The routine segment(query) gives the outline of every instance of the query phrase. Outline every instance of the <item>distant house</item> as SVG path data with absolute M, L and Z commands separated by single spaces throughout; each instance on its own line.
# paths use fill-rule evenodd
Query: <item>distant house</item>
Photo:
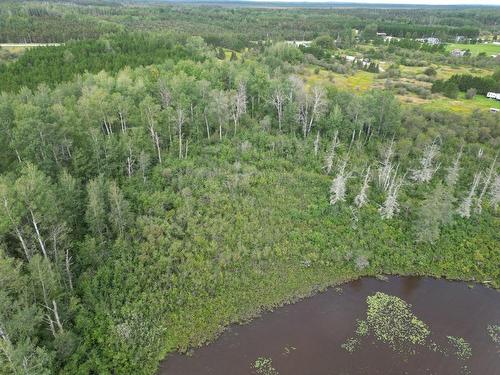
M 386 33 L 382 32 L 377 32 L 376 35 L 381 37 L 385 37 L 388 35 Z
M 401 39 L 393 36 L 386 36 L 383 38 L 384 42 L 391 42 L 393 40 L 399 41 Z
M 287 41 L 284 43 L 298 47 L 302 46 L 306 47 L 310 47 L 312 41 L 297 41 L 293 40 L 295 41 Z
M 466 37 L 461 35 L 460 36 L 456 36 L 455 41 L 457 43 L 465 42 L 466 41 Z
M 487 98 L 493 99 L 500 100 L 500 93 L 488 92 L 486 96 L 487 96 Z
M 452 52 L 451 50 L 451 55 L 455 57 L 461 57 L 465 56 L 466 52 L 465 50 L 455 49 Z
M 430 44 L 431 45 L 439 45 L 441 42 L 439 38 L 433 37 L 429 37 L 427 38 L 426 39 L 426 43 Z
M 439 38 L 433 37 L 425 37 L 427 38 L 423 38 L 415 39 L 415 40 L 420 42 L 429 44 L 430 45 L 437 45 L 441 44 L 441 42 Z

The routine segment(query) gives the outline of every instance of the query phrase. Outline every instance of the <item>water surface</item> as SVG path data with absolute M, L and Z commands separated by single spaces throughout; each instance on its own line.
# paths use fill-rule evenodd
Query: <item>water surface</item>
M 468 283 L 413 277 L 390 277 L 385 281 L 369 278 L 354 281 L 268 313 L 246 325 L 230 326 L 213 344 L 194 350 L 191 356 L 172 354 L 162 361 L 159 375 L 244 375 L 257 373 L 253 367 L 257 358 L 262 357 L 272 359 L 272 367 L 281 375 L 414 374 L 471 374 L 488 375 L 500 374 L 500 347 L 494 343 L 487 330 L 487 326 L 493 324 L 500 325 L 500 292 L 478 285 L 471 288 Z M 448 336 L 462 337 L 470 346 L 473 355 L 464 361 L 451 353 L 436 352 L 426 347 L 418 347 L 415 354 L 397 352 L 371 335 L 364 338 L 358 348 L 351 353 L 340 346 L 355 333 L 358 319 L 365 319 L 367 310 L 366 298 L 379 292 L 399 297 L 411 305 L 411 311 L 430 328 L 433 340 L 445 349 Z

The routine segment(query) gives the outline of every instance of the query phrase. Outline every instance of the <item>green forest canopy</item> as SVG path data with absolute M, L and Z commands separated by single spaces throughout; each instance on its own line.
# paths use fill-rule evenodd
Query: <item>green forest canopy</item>
M 68 43 L 64 48 L 42 48 L 25 55 L 41 60 L 27 80 L 19 79 L 25 59 L 4 67 L 13 77 L 0 76 L 12 86 L 0 95 L 0 268 L 0 373 L 73 374 L 154 373 L 165 354 L 208 342 L 228 324 L 333 283 L 365 275 L 390 274 L 426 275 L 484 282 L 500 288 L 498 235 L 500 184 L 497 156 L 500 139 L 500 125 L 497 114 L 475 112 L 469 116 L 402 107 L 390 91 L 372 90 L 359 95 L 339 91 L 332 85 L 306 84 L 289 66 L 303 57 L 300 51 L 277 44 L 263 48 L 253 59 L 219 59 L 203 39 L 137 34 L 119 34 L 113 38 Z M 76 61 L 57 76 L 54 66 L 66 60 Z M 106 9 L 108 15 L 128 11 L 118 7 Z M 109 52 L 117 59 L 115 63 L 104 61 Z

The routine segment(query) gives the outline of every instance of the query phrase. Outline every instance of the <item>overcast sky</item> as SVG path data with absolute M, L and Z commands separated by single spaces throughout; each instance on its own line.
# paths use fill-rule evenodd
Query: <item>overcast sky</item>
M 258 1 L 283 1 L 288 2 L 292 1 L 309 2 L 329 2 L 333 3 L 340 2 L 370 3 L 378 3 L 401 4 L 415 4 L 438 5 L 500 5 L 500 0 L 336 0 L 280 0 L 255 0 Z

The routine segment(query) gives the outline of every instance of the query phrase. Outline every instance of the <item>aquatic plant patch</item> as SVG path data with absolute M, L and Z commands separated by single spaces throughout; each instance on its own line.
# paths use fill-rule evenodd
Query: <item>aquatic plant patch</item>
M 462 338 L 460 337 L 451 336 L 447 336 L 448 340 L 451 345 L 453 350 L 453 354 L 458 358 L 462 360 L 466 360 L 470 358 L 472 354 L 472 352 L 470 344 Z
M 356 331 L 356 337 L 348 339 L 343 346 L 346 350 L 350 351 L 354 350 L 360 337 L 366 336 L 370 333 L 374 335 L 377 340 L 386 343 L 394 350 L 400 352 L 414 353 L 416 344 L 422 346 L 427 345 L 427 340 L 430 334 L 430 330 L 426 324 L 415 316 L 411 311 L 411 306 L 403 300 L 395 296 L 391 296 L 377 291 L 375 295 L 367 297 L 367 303 L 368 307 L 366 320 L 358 320 Z
M 271 358 L 259 357 L 255 362 L 253 366 L 254 370 L 257 375 L 279 375 L 279 372 L 273 367 Z
M 355 335 L 347 339 L 340 347 L 351 353 L 359 347 L 362 338 L 371 334 L 379 341 L 387 344 L 396 352 L 407 354 L 415 354 L 416 348 L 421 347 L 447 356 L 451 355 L 462 361 L 468 360 L 472 355 L 471 345 L 462 337 L 446 336 L 448 345 L 441 346 L 431 339 L 431 331 L 427 324 L 412 313 L 410 304 L 398 297 L 385 294 L 386 293 L 378 292 L 372 296 L 367 296 L 367 316 L 365 320 L 357 320 Z M 490 325 L 487 330 L 495 343 L 500 342 L 500 331 L 499 326 Z
M 488 325 L 487 328 L 488 333 L 493 342 L 500 350 L 500 325 Z

